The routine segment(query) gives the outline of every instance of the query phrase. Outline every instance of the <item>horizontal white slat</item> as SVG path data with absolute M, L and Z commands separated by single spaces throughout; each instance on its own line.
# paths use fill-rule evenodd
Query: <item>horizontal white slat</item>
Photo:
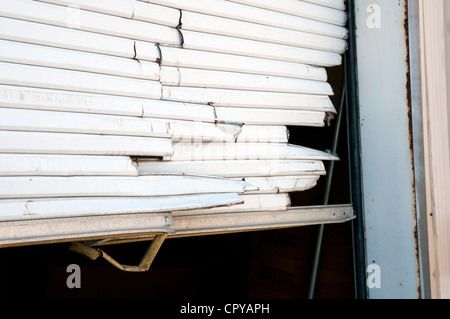
M 92 176 L 70 177 L 0 177 L 0 198 L 6 199 L 23 198 L 85 197 L 106 197 L 111 196 L 115 197 L 146 196 L 170 196 L 196 194 L 219 193 L 243 193 L 249 190 L 254 190 L 255 187 L 243 181 L 239 181 L 214 177 L 207 177 L 175 175 L 149 175 L 151 176 L 129 177 L 120 176 L 116 177 L 108 176 L 104 177 Z
M 334 106 L 328 96 L 288 93 L 266 92 L 205 88 L 175 87 L 171 87 L 163 86 L 163 99 L 178 101 L 198 103 L 210 103 L 216 106 L 246 107 L 255 108 L 272 108 L 302 110 L 308 110 L 322 112 L 335 112 Z
M 329 67 L 340 65 L 342 61 L 341 55 L 336 53 L 277 44 L 270 43 L 246 39 L 204 33 L 192 31 L 182 30 L 183 38 L 183 48 L 189 49 L 200 50 L 239 55 L 269 59 L 298 63 L 308 64 L 316 66 Z
M 154 62 L 160 58 L 160 54 L 156 44 L 142 41 L 138 41 L 101 34 L 61 27 L 7 18 L 0 17 L 0 37 L 1 39 L 18 41 L 35 44 L 51 46 L 52 47 L 69 49 L 102 54 L 150 61 Z
M 289 138 L 289 134 L 288 129 L 284 126 L 270 126 L 248 125 L 243 125 L 241 132 L 236 140 L 238 142 L 266 142 L 283 143 L 287 143 Z
M 241 121 L 246 124 L 255 125 L 279 125 L 302 126 L 315 126 L 320 127 L 324 126 L 326 113 L 322 112 L 296 110 L 274 109 L 250 108 L 228 107 L 215 107 L 217 118 L 226 121 Z
M 262 195 L 242 195 L 240 196 L 244 203 L 240 205 L 225 207 L 217 207 L 205 210 L 206 209 L 201 209 L 186 211 L 181 211 L 173 212 L 174 217 L 177 216 L 190 216 L 210 214 L 235 213 L 253 212 L 260 211 L 267 211 L 280 212 L 285 211 L 289 208 L 290 204 L 290 200 L 288 194 L 264 194 Z
M 312 79 L 310 80 L 327 81 L 327 75 L 325 69 L 321 67 L 317 67 L 304 64 L 281 61 L 250 57 L 220 53 L 204 51 L 191 50 L 165 46 L 161 46 L 161 53 L 162 57 L 161 64 L 167 66 L 194 68 L 255 74 L 268 75 L 286 77 Z
M 347 37 L 347 30 L 343 27 L 296 16 L 259 8 L 257 8 L 228 1 L 216 0 L 198 0 L 194 1 L 178 0 L 147 0 L 147 2 L 164 5 L 184 10 L 202 13 L 239 20 L 246 21 L 293 30 L 308 32 L 341 38 Z
M 96 156 L 66 155 L 52 155 L 30 154 L 0 154 L 0 176 L 69 176 L 92 175 L 105 176 L 109 175 L 118 176 L 137 176 L 138 172 L 135 166 L 129 157 L 121 156 Z
M 333 8 L 340 10 L 345 10 L 346 8 L 345 4 L 345 0 L 303 0 L 303 1 L 320 5 L 328 7 Z
M 113 75 L 152 80 L 159 80 L 159 64 L 145 61 L 137 61 L 133 59 L 109 56 L 97 54 L 50 47 L 11 41 L 0 40 L 0 61 L 41 66 L 74 70 Z
M 266 9 L 298 16 L 311 19 L 333 24 L 344 26 L 347 20 L 347 16 L 345 11 L 335 9 L 297 0 L 277 0 L 276 2 L 269 0 L 231 0 L 231 1 L 258 7 Z
M 0 108 L 0 130 L 46 132 L 77 133 L 91 134 L 112 135 L 140 136 L 153 137 L 172 137 L 168 120 L 155 120 L 149 119 L 108 115 L 86 114 L 66 112 L 61 112 L 4 108 Z
M 161 84 L 157 81 L 151 81 L 140 79 L 133 79 L 116 76 L 96 74 L 79 71 L 67 70 L 2 62 L 0 62 L 0 84 L 28 86 L 33 87 L 57 89 L 65 90 L 107 94 L 146 98 L 154 98 L 159 99 L 161 95 Z
M 331 85 L 326 82 L 301 79 L 297 79 L 282 77 L 278 77 L 263 75 L 258 75 L 230 72 L 186 68 L 170 67 L 162 66 L 160 73 L 160 81 L 162 85 L 169 86 L 212 88 L 263 91 L 277 92 L 327 95 L 332 95 L 333 91 Z
M 201 174 L 225 177 L 239 177 L 282 176 L 322 175 L 325 174 L 324 164 L 320 161 L 302 160 L 225 160 L 203 161 L 151 161 L 141 158 L 137 158 L 137 168 L 140 174 L 176 173 L 195 174 Z
M 94 1 L 90 0 L 38 0 L 44 2 L 68 6 L 73 9 L 74 14 L 76 14 L 76 8 L 107 14 L 114 15 L 126 18 L 145 21 L 175 27 L 177 26 L 180 18 L 180 13 L 178 10 L 162 6 L 139 2 L 140 1 L 120 0 L 98 0 Z
M 219 160 L 268 159 L 266 160 L 274 159 L 281 160 L 285 159 L 308 160 L 335 160 L 339 159 L 335 155 L 300 146 L 281 143 L 173 143 L 174 152 L 170 159 L 174 161 L 187 161 Z
M 179 33 L 176 29 L 165 26 L 98 13 L 82 10 L 71 10 L 67 7 L 43 3 L 35 1 L 13 0 L 2 0 L 0 3 L 0 16 L 36 22 L 99 33 L 152 42 L 156 42 L 176 45 L 180 45 L 180 37 Z
M 342 53 L 347 49 L 347 44 L 345 40 L 316 34 L 290 30 L 258 24 L 230 19 L 209 15 L 192 12 L 183 11 L 182 18 L 181 30 L 186 30 L 209 33 L 227 36 L 236 37 L 291 46 L 320 50 L 337 53 Z M 293 0 L 297 2 L 301 1 Z
M 123 97 L 54 90 L 14 86 L 0 85 L 0 106 L 14 108 L 59 111 L 132 116 L 141 116 L 153 118 L 188 120 L 208 122 L 214 122 L 216 119 L 213 106 L 206 105 L 157 100 L 130 98 Z
M 0 220 L 10 220 L 41 219 L 63 217 L 67 218 L 78 216 L 107 215 L 147 213 L 153 213 L 166 212 L 214 207 L 240 204 L 244 201 L 236 193 L 218 193 L 216 194 L 202 194 L 178 196 L 144 197 L 112 197 L 82 198 L 66 198 L 21 200 L 17 199 L 9 200 L 0 200 Z
M 309 189 L 315 186 L 320 176 L 316 175 L 314 176 L 294 176 L 260 177 L 255 177 L 245 178 L 246 181 L 253 185 L 258 187 L 259 191 L 249 192 L 249 194 L 255 193 L 259 194 L 282 193 L 286 193 L 304 191 Z
M 110 15 L 113 15 L 125 18 L 132 18 L 133 14 L 133 2 L 125 0 L 94 0 L 96 1 L 88 0 L 38 0 L 38 1 L 56 4 L 68 7 L 71 12 L 75 12 L 75 10 L 80 9 L 102 13 Z
M 85 155 L 124 155 L 157 157 L 170 156 L 173 152 L 171 139 L 125 136 L 114 136 L 83 134 L 20 132 L 16 131 L 0 131 L 0 153 L 31 154 L 62 154 Z
M 208 105 L 169 101 L 153 100 L 146 100 L 142 102 L 143 110 L 143 117 L 149 117 L 180 120 L 188 120 L 206 122 L 214 122 L 216 119 L 214 109 L 212 106 Z
M 134 49 L 134 41 L 130 39 L 121 38 L 73 29 L 60 27 L 8 18 L 0 17 L 0 38 L 4 39 L 44 45 L 63 48 L 78 50 L 131 58 L 135 56 Z

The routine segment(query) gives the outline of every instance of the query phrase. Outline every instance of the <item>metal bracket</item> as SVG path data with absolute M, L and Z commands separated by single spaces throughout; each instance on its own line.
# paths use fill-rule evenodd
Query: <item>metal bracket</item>
M 155 236 L 141 260 L 139 265 L 137 266 L 122 265 L 107 254 L 99 248 L 93 248 L 83 243 L 79 242 L 74 242 L 69 246 L 69 250 L 76 252 L 85 256 L 93 260 L 95 260 L 100 257 L 101 257 L 117 268 L 123 271 L 132 272 L 143 272 L 148 271 L 162 244 L 168 235 L 168 233 L 163 233 Z

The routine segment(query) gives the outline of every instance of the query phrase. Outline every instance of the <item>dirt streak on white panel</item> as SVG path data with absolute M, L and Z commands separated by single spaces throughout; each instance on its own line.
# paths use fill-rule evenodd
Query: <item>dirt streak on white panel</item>
M 115 197 L 142 196 L 165 196 L 213 193 L 243 193 L 249 190 L 255 190 L 256 188 L 248 183 L 241 181 L 216 177 L 184 176 L 185 175 L 147 175 L 149 176 L 131 177 L 125 177 L 121 176 L 113 177 L 108 176 L 104 177 L 94 176 L 68 177 L 0 177 L 0 198 L 42 198 L 65 197 L 86 197 L 111 196 Z

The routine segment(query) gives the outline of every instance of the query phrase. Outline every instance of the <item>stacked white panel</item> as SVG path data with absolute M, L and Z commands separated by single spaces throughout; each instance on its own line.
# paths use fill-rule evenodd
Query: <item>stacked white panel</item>
M 182 215 L 212 214 L 227 212 L 243 214 L 258 211 L 286 211 L 290 204 L 288 193 L 310 189 L 325 172 L 323 161 L 338 159 L 335 155 L 288 144 L 287 125 L 323 127 L 335 110 L 330 98 L 334 91 L 327 81 L 326 67 L 339 65 L 342 61 L 341 55 L 346 49 L 345 9 L 340 0 L 301 1 L 287 0 L 275 3 L 270 1 L 176 0 L 94 0 L 2 0 L 0 8 L 0 219 L 22 219 L 107 214 L 178 211 Z M 72 209 L 64 208 L 65 201 Z

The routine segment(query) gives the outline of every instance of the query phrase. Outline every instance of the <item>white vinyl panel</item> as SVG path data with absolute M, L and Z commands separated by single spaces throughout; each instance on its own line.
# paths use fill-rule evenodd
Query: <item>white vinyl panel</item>
M 344 10 L 346 9 L 345 0 L 303 0 L 303 1 L 320 5 L 336 9 L 340 10 Z
M 187 120 L 203 122 L 214 123 L 216 118 L 213 106 L 208 105 L 168 101 L 154 100 L 145 100 L 142 102 L 143 112 L 143 117 L 182 120 Z
M 241 131 L 241 125 L 233 124 L 211 123 L 207 123 L 196 121 L 170 121 L 169 126 L 170 128 L 171 138 L 173 142 L 212 142 L 221 142 L 223 141 L 234 142 Z
M 347 17 L 346 12 L 342 10 L 339 10 L 298 0 L 278 0 L 275 2 L 271 0 L 230 0 L 239 3 L 258 7 L 266 9 L 298 16 L 311 19 L 342 26 L 346 25 Z
M 185 49 L 165 46 L 160 46 L 162 58 L 161 65 L 168 66 L 194 68 L 245 73 L 267 75 L 286 77 L 312 79 L 310 80 L 327 81 L 327 74 L 325 69 L 321 67 L 317 67 L 304 64 L 281 61 L 258 58 L 212 52 Z
M 201 194 L 178 196 L 144 197 L 109 197 L 87 198 L 70 198 L 36 199 L 29 200 L 23 199 L 12 199 L 0 200 L 0 220 L 12 220 L 35 219 L 65 217 L 122 214 L 150 213 L 169 212 L 181 210 L 207 208 L 241 204 L 243 201 L 236 193 L 217 193 L 215 194 Z
M 0 16 L 65 27 L 115 36 L 176 45 L 180 44 L 180 37 L 179 33 L 176 29 L 165 26 L 134 20 L 93 12 L 82 10 L 71 10 L 67 7 L 55 5 L 34 1 L 12 0 L 2 0 L 0 3 Z
M 180 10 L 164 6 L 156 5 L 149 3 L 145 3 L 138 1 L 131 1 L 134 8 L 133 16 L 132 18 L 136 20 L 140 20 L 150 22 L 167 26 L 175 28 L 179 25 L 181 13 Z
M 141 100 L 114 96 L 63 91 L 15 86 L 0 85 L 0 106 L 14 108 L 73 112 L 88 113 L 107 114 L 133 116 L 142 116 L 142 104 Z
M 249 192 L 249 194 L 254 193 L 286 193 L 304 191 L 309 189 L 315 186 L 320 176 L 294 176 L 260 177 L 255 177 L 245 178 L 245 181 L 259 188 L 259 191 Z
M 72 13 L 76 14 L 76 9 L 80 9 L 102 13 L 112 15 L 119 16 L 125 18 L 132 18 L 134 9 L 133 8 L 133 2 L 126 0 L 94 0 L 96 1 L 88 0 L 38 0 L 38 1 L 50 3 L 60 5 L 67 7 L 67 10 L 72 12 Z
M 4 39 L 50 46 L 111 55 L 124 57 L 133 58 L 135 54 L 134 49 L 134 41 L 130 39 L 121 38 L 73 29 L 13 19 L 0 17 L 0 38 Z
M 325 175 L 325 168 L 322 161 L 306 160 L 226 160 L 204 161 L 154 161 L 138 158 L 137 160 L 137 168 L 140 174 L 177 173 L 181 173 L 197 175 L 201 174 L 225 177 L 241 177 L 245 176 L 249 177 L 268 176 L 291 176 L 314 175 Z
M 326 113 L 324 112 L 309 111 L 295 110 L 275 109 L 249 108 L 228 107 L 214 107 L 219 120 L 235 122 L 240 121 L 248 125 L 278 125 L 301 126 L 310 126 L 323 127 L 325 124 Z
M 163 86 L 163 99 L 186 102 L 199 103 L 210 103 L 216 106 L 246 107 L 253 108 L 275 108 L 284 109 L 305 110 L 331 112 L 335 112 L 334 106 L 328 96 L 302 94 L 271 92 L 266 92 L 204 88 L 174 87 L 169 87 Z
M 196 12 L 233 19 L 252 22 L 272 26 L 330 36 L 341 38 L 346 38 L 348 31 L 343 27 L 292 15 L 235 3 L 229 1 L 215 0 L 198 0 L 194 1 L 178 0 L 147 0 L 147 2 L 163 5 L 188 11 Z
M 133 59 L 109 56 L 98 54 L 51 47 L 10 41 L 0 40 L 0 61 L 7 62 L 40 66 L 66 69 L 113 75 L 152 80 L 159 80 L 159 64 L 145 61 L 137 61 Z
M 120 17 L 146 21 L 173 27 L 178 25 L 180 17 L 180 11 L 175 9 L 137 1 L 123 0 L 98 0 L 94 1 L 90 0 L 39 0 L 39 1 L 61 5 L 64 5 L 75 10 L 80 9 L 118 16 Z M 76 10 L 72 12 L 76 15 Z
M 327 82 L 288 78 L 284 77 L 278 77 L 263 75 L 256 75 L 232 72 L 194 69 L 189 68 L 167 67 L 162 66 L 160 73 L 160 81 L 162 85 L 169 86 L 212 88 L 247 90 L 276 92 L 314 94 L 323 95 L 332 95 L 333 91 L 331 85 Z
M 0 108 L 0 130 L 40 132 L 82 133 L 87 134 L 116 135 L 158 137 L 165 137 L 170 138 L 171 134 L 168 120 L 156 120 L 140 118 L 106 115 L 88 114 L 35 110 L 31 110 L 4 108 Z
M 287 143 L 289 138 L 289 134 L 288 129 L 284 126 L 270 126 L 248 125 L 243 125 L 240 133 L 235 142 L 266 142 L 283 143 Z
M 213 208 L 206 210 L 202 209 L 185 211 L 178 211 L 173 213 L 174 216 L 190 216 L 220 213 L 242 213 L 246 212 L 267 211 L 271 211 L 275 212 L 286 211 L 290 206 L 290 200 L 287 194 L 264 194 L 262 195 L 242 195 L 240 196 L 244 203 L 240 205 L 225 207 L 221 207 Z
M 315 34 L 290 30 L 258 24 L 230 19 L 187 11 L 183 11 L 181 29 L 182 31 L 186 30 L 216 34 L 221 35 L 248 39 L 291 46 L 320 50 L 338 53 L 342 53 L 346 50 L 347 46 L 346 40 Z
M 111 196 L 115 197 L 144 196 L 167 196 L 214 193 L 243 193 L 248 190 L 255 190 L 255 187 L 243 181 L 210 177 L 161 175 L 153 176 L 127 177 L 122 176 L 114 177 L 83 176 L 77 177 L 43 177 L 39 176 L 35 177 L 0 177 L 0 198 L 4 199 L 25 198 L 44 198 L 67 197 L 106 197 Z
M 93 156 L 71 155 L 55 155 L 33 154 L 0 154 L 0 176 L 74 176 L 89 175 L 106 176 L 110 175 L 117 176 L 137 176 L 138 172 L 136 168 L 129 157 L 123 156 Z
M 116 156 L 123 155 L 157 157 L 170 156 L 173 152 L 171 139 L 156 138 L 117 136 L 82 134 L 58 133 L 19 132 L 17 131 L 0 131 L 0 153 L 29 154 L 60 154 L 89 155 L 112 155 Z
M 342 61 L 341 54 L 323 51 L 276 44 L 258 41 L 211 34 L 192 31 L 182 30 L 183 38 L 183 48 L 189 49 L 210 51 L 215 52 L 239 55 L 299 63 L 308 64 L 316 66 L 329 67 L 340 65 Z
M 335 155 L 300 146 L 281 143 L 173 143 L 174 152 L 170 159 L 174 161 L 187 161 L 222 160 L 230 160 L 273 159 L 283 160 L 284 159 L 319 160 L 335 160 L 339 159 Z
M 73 112 L 99 114 L 105 114 L 167 119 L 196 121 L 203 122 L 214 123 L 216 119 L 213 106 L 207 105 L 146 99 L 130 98 L 113 96 L 45 89 L 14 86 L 0 85 L 0 106 L 12 108 Z
M 134 79 L 115 76 L 96 74 L 79 71 L 67 70 L 35 66 L 13 64 L 11 63 L 0 62 L 0 84 L 17 85 L 34 87 L 97 93 L 146 98 L 154 98 L 159 99 L 161 95 L 161 86 L 159 82 L 140 79 Z

